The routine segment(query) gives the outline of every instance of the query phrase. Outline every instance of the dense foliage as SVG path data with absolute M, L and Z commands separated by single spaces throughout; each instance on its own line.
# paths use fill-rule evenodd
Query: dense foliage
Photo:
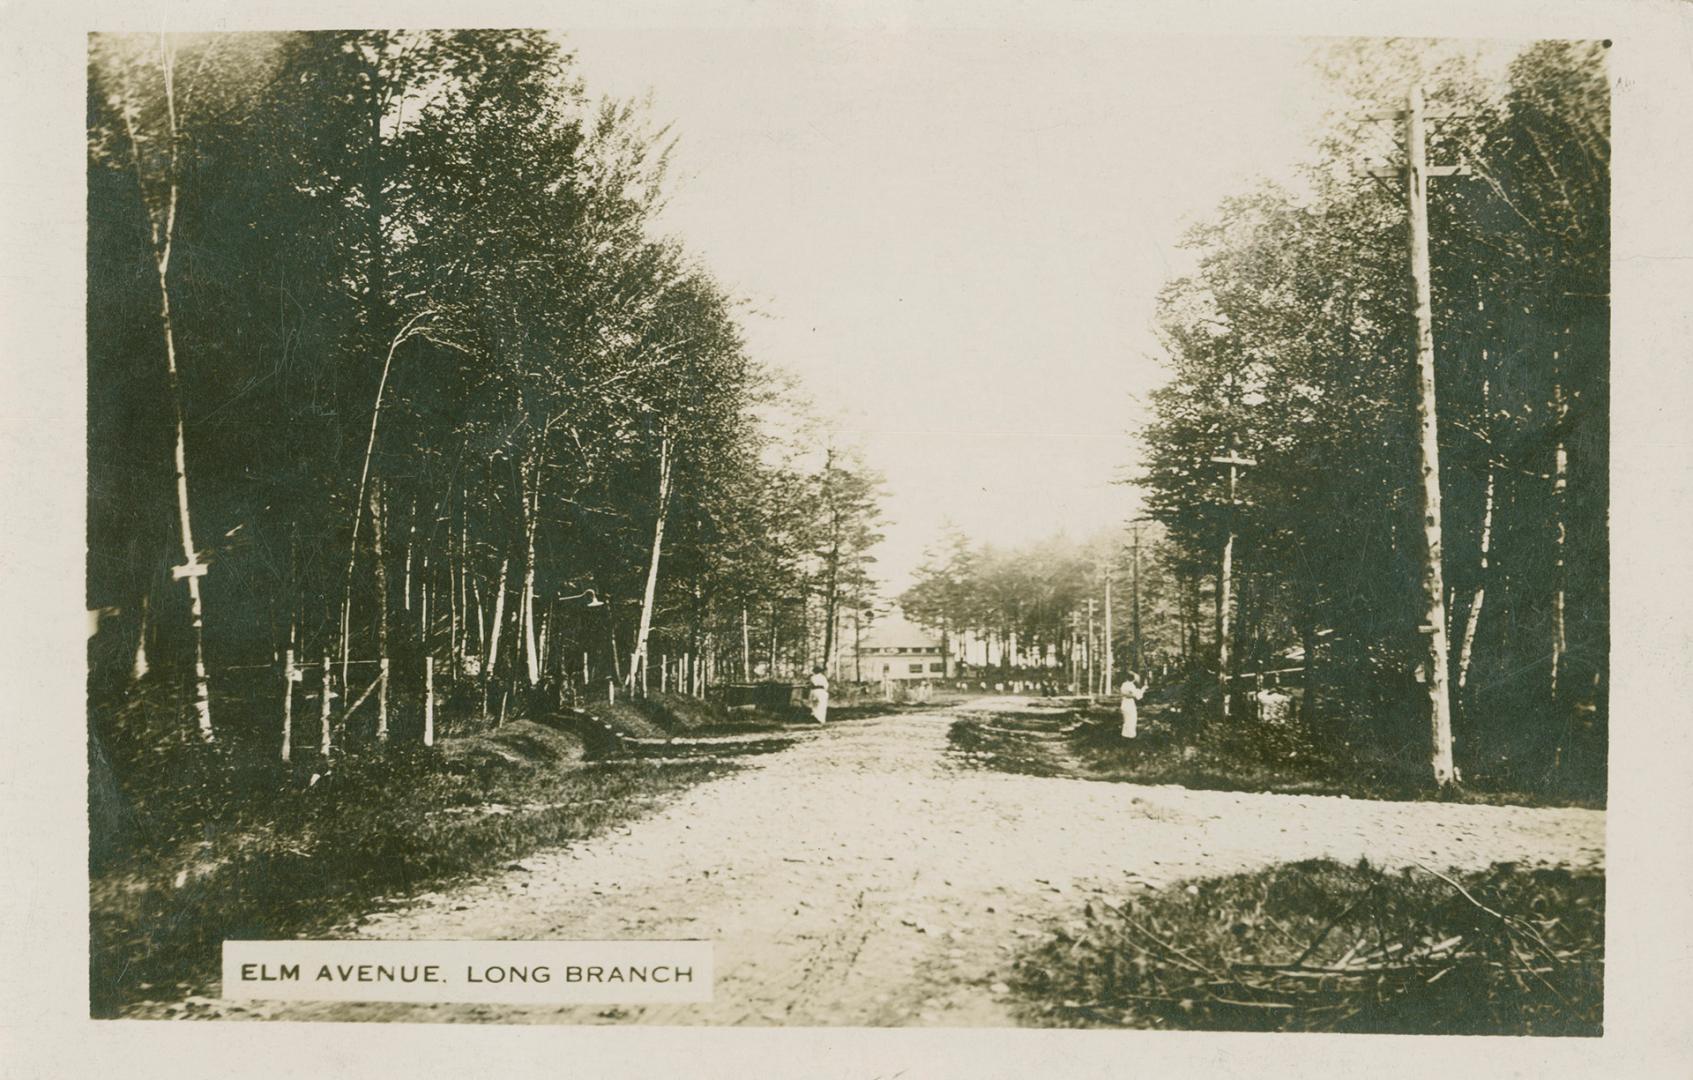
M 211 718 L 211 737 L 250 732 L 274 749 L 280 738 L 285 655 L 312 669 L 297 685 L 295 753 L 315 750 L 321 669 L 334 683 L 336 742 L 389 731 L 375 703 L 342 718 L 387 660 L 391 676 L 381 695 L 399 737 L 418 738 L 426 676 L 486 712 L 514 689 L 686 682 L 692 688 L 743 674 L 743 649 L 781 671 L 800 668 L 824 652 L 817 614 L 873 587 L 865 573 L 878 481 L 849 457 L 776 440 L 764 418 L 805 409 L 744 348 L 737 301 L 679 243 L 656 234 L 666 188 L 667 138 L 629 104 L 591 101 L 556 37 L 527 31 L 366 32 L 94 37 L 89 72 L 89 606 L 106 614 L 92 664 L 96 705 L 120 694 L 137 671 L 189 685 L 196 649 L 204 655 L 214 700 L 244 699 Z M 198 639 L 173 567 L 204 595 L 204 640 Z
M 1231 533 L 1230 674 L 1303 668 L 1301 715 L 1408 749 L 1428 746 L 1420 574 L 1423 560 L 1413 319 L 1403 186 L 1367 175 L 1382 156 L 1394 161 L 1396 128 L 1358 119 L 1423 82 L 1439 119 L 1429 126 L 1429 161 L 1468 165 L 1469 175 L 1436 178 L 1429 199 L 1445 595 L 1457 757 L 1466 771 L 1603 789 L 1608 651 L 1609 98 L 1601 45 L 1542 41 L 1520 52 L 1497 88 L 1457 51 L 1444 62 L 1424 42 L 1335 45 L 1324 61 L 1353 108 L 1322 141 L 1298 191 L 1267 185 L 1230 199 L 1187 237 L 1197 269 L 1168 283 L 1158 301 L 1169 379 L 1152 397 L 1153 421 L 1140 434 L 1142 470 L 1136 479 L 1155 527 L 1131 569 L 1129 536 L 1107 538 L 1088 552 L 1059 541 L 1004 554 L 947 541 L 903 600 L 927 625 L 976 628 L 1035 647 L 1068 642 L 1087 597 L 1100 598 L 1105 568 L 1138 590 L 1136 626 L 1119 617 L 1112 642 L 1119 669 L 1157 659 L 1216 669 L 1215 612 L 1221 553 Z M 1230 500 L 1227 456 L 1248 460 Z

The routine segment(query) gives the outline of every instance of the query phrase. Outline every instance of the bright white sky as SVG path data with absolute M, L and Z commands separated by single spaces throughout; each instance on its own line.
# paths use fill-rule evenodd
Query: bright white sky
M 1134 494 L 1111 480 L 1134 462 L 1127 433 L 1141 421 L 1140 399 L 1162 380 L 1150 321 L 1157 289 L 1183 262 L 1175 244 L 1186 225 L 1260 174 L 1281 175 L 1305 156 L 1325 99 L 1305 42 L 1290 38 L 1162 38 L 939 32 L 847 32 L 837 28 L 810 31 L 585 31 L 569 33 L 591 94 L 651 95 L 653 116 L 679 134 L 677 190 L 663 223 L 764 314 L 746 321 L 753 355 L 793 371 L 842 434 L 888 477 L 888 538 L 880 550 L 881 575 L 895 594 L 948 518 L 977 540 L 1012 544 L 1063 530 L 1079 536 L 1133 516 Z

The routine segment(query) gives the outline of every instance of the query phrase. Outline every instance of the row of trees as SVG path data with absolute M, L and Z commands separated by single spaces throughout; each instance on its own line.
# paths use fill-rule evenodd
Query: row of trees
M 1365 121 L 1340 124 L 1324 142 L 1299 194 L 1267 186 L 1228 201 L 1189 237 L 1199 269 L 1168 284 L 1159 301 L 1171 379 L 1154 397 L 1155 422 L 1143 434 L 1148 510 L 1168 531 L 1176 574 L 1216 580 L 1225 547 L 1249 585 L 1217 619 L 1233 639 L 1233 666 L 1263 662 L 1265 651 L 1296 643 L 1328 665 L 1335 710 L 1412 740 L 1430 651 L 1420 615 L 1425 525 L 1442 533 L 1452 697 L 1461 760 L 1557 770 L 1586 733 L 1584 768 L 1603 774 L 1604 682 L 1608 659 L 1608 473 L 1609 113 L 1601 45 L 1543 41 L 1516 56 L 1503 93 L 1490 92 L 1468 63 L 1418 68 L 1422 43 L 1336 50 L 1330 65 L 1353 95 L 1352 117 L 1403 99 L 1404 86 L 1420 81 L 1430 88 L 1429 162 L 1466 164 L 1469 176 L 1440 179 L 1428 192 L 1441 513 L 1424 522 L 1419 471 L 1414 306 L 1406 259 L 1404 189 L 1367 178 L 1375 130 Z
M 272 704 L 291 722 L 297 683 L 318 693 L 323 751 L 345 730 L 387 739 L 398 698 L 424 703 L 402 715 L 431 739 L 437 674 L 484 710 L 509 687 L 671 684 L 700 692 L 708 680 L 743 677 L 760 655 L 772 669 L 822 655 L 799 630 L 809 612 L 865 602 L 878 481 L 853 458 L 774 436 L 762 418 L 803 408 L 743 347 L 737 302 L 681 244 L 654 234 L 666 187 L 669 139 L 629 103 L 592 103 L 556 37 L 527 31 L 373 32 L 94 37 L 89 72 L 89 604 L 112 614 L 93 671 L 96 690 L 116 692 L 148 668 L 191 686 L 200 735 L 213 741 L 245 723 L 274 738 Z M 262 724 L 219 702 L 255 694 L 267 704 Z M 367 684 L 374 704 L 349 726 Z
M 1185 665 L 1192 630 L 1197 630 L 1197 582 L 1179 580 L 1167 566 L 1161 526 L 1137 522 L 1126 537 L 1110 532 L 1079 540 L 1061 535 L 1017 546 L 977 545 L 951 527 L 928 552 L 912 586 L 897 598 L 907 617 L 939 634 L 955 655 L 963 642 L 979 646 L 986 660 L 1006 672 L 1029 666 L 1061 669 L 1085 685 L 1090 668 L 1098 685 L 1108 671 L 1142 670 L 1152 665 Z
M 1428 752 L 1430 646 L 1423 594 L 1429 535 L 1438 536 L 1458 759 L 1470 768 L 1536 779 L 1567 772 L 1603 783 L 1608 653 L 1609 109 L 1602 45 L 1543 41 L 1515 56 L 1502 92 L 1479 75 L 1472 57 L 1417 41 L 1334 46 L 1322 59 L 1349 101 L 1295 190 L 1267 185 L 1228 200 L 1187 238 L 1198 270 L 1169 282 L 1158 302 L 1170 380 L 1154 394 L 1137 478 L 1149 519 L 1083 545 L 1057 540 L 1007 551 L 973 546 L 955 533 L 942 538 L 901 603 L 912 617 L 942 633 L 984 635 L 1023 654 L 1069 665 L 1091 597 L 1098 621 L 1110 573 L 1118 591 L 1111 660 L 1141 667 L 1152 657 L 1210 671 L 1213 684 L 1245 689 L 1243 675 L 1301 664 L 1305 722 L 1334 721 L 1414 754 Z M 1405 187 L 1369 176 L 1381 157 L 1401 166 L 1394 130 L 1360 118 L 1403 101 L 1407 85 L 1429 87 L 1428 161 L 1468 167 L 1431 185 L 1428 198 L 1441 512 L 1424 519 L 1414 293 L 1407 256 Z M 1231 693 L 1216 693 L 1205 708 L 1225 716 Z

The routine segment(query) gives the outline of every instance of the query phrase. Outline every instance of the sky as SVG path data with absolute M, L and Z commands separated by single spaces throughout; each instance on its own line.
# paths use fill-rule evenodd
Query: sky
M 675 192 L 660 221 L 752 306 L 744 328 L 754 358 L 790 370 L 846 444 L 886 476 L 886 539 L 878 552 L 879 574 L 895 595 L 949 520 L 978 542 L 1012 545 L 1063 531 L 1080 538 L 1135 516 L 1134 490 L 1113 481 L 1136 465 L 1131 433 L 1145 421 L 1144 397 L 1163 380 L 1151 318 L 1158 289 L 1192 257 L 1176 247 L 1184 229 L 1260 176 L 1285 177 L 1309 152 L 1324 100 L 1307 41 L 1293 38 L 1142 37 L 916 30 L 848 31 L 836 27 L 808 30 L 570 31 L 590 94 L 650 98 L 651 115 L 675 134 Z

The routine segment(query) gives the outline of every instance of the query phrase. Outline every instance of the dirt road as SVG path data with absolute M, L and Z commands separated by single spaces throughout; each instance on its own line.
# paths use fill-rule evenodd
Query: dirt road
M 200 1013 L 254 1018 L 774 1025 L 1001 1025 L 1013 1023 L 1003 988 L 1013 949 L 1086 895 L 1118 897 L 1192 876 L 1228 873 L 1283 860 L 1323 856 L 1395 866 L 1479 867 L 1498 860 L 1598 865 L 1603 860 L 1604 816 L 1601 811 L 1358 801 L 1325 797 L 1241 794 L 1005 775 L 972 768 L 947 754 L 947 728 L 963 711 L 1016 711 L 1028 706 L 1012 699 L 982 699 L 957 708 L 834 725 L 734 776 L 693 789 L 662 810 L 608 836 L 528 858 L 517 868 L 364 920 L 350 934 L 378 939 L 705 938 L 716 942 L 716 995 L 710 1004 L 651 1007 L 516 1008 L 458 1005 L 214 1003 Z

